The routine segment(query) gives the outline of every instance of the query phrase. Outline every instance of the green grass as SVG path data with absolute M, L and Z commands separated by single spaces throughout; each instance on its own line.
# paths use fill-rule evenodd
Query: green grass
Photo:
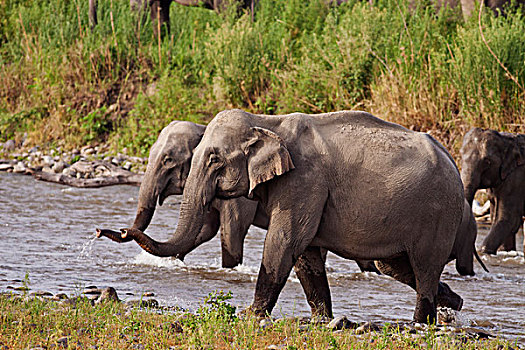
M 195 314 L 181 312 L 177 313 L 157 310 L 129 309 L 123 303 L 111 302 L 101 303 L 94 306 L 87 300 L 80 298 L 73 305 L 53 301 L 2 294 L 0 298 L 0 349 L 26 349 L 35 347 L 81 349 L 265 349 L 272 345 L 282 349 L 409 349 L 421 348 L 444 349 L 507 349 L 516 345 L 501 339 L 477 340 L 460 335 L 440 334 L 433 328 L 416 335 L 401 332 L 398 327 L 387 325 L 377 332 L 358 334 L 353 329 L 334 332 L 320 324 L 304 323 L 297 319 L 280 319 L 265 327 L 261 327 L 258 319 L 250 316 L 238 317 L 235 313 L 236 309 L 227 302 L 231 295 L 216 291 L 206 298 Z
M 160 41 L 154 36 L 149 16 L 141 20 L 126 1 L 99 0 L 99 24 L 92 32 L 88 26 L 87 1 L 31 0 L 5 0 L 0 3 L 0 142 L 13 138 L 21 140 L 27 132 L 27 145 L 72 148 L 86 144 L 109 143 L 115 152 L 125 146 L 132 154 L 145 155 L 161 129 L 171 120 L 182 119 L 206 123 L 220 110 L 236 107 L 259 113 L 277 114 L 297 111 L 314 113 L 345 109 L 360 109 L 417 130 L 430 131 L 455 153 L 463 135 L 471 125 L 517 132 L 525 131 L 525 18 L 520 11 L 495 18 L 488 10 L 481 18 L 482 38 L 477 15 L 465 22 L 457 10 L 443 10 L 437 14 L 433 6 L 409 9 L 402 0 L 377 0 L 373 4 L 351 0 L 339 7 L 330 7 L 325 0 L 300 1 L 260 0 L 253 22 L 250 13 L 217 13 L 201 8 L 189 8 L 175 4 L 171 6 L 171 34 Z

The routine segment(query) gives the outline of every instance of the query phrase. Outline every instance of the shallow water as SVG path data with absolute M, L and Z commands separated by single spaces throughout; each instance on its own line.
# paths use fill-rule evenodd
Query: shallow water
M 0 291 L 8 291 L 12 287 L 20 287 L 27 273 L 31 290 L 44 290 L 56 293 L 79 294 L 85 286 L 95 285 L 99 287 L 113 286 L 121 299 L 136 299 L 144 292 L 155 292 L 155 298 L 165 305 L 180 306 L 193 311 L 210 292 L 217 290 L 232 291 L 234 304 L 243 307 L 248 306 L 252 300 L 264 239 L 264 231 L 252 227 L 246 239 L 244 264 L 232 270 L 220 268 L 220 241 L 217 237 L 201 246 L 187 256 L 184 263 L 170 258 L 158 258 L 144 252 L 134 243 L 118 244 L 105 238 L 95 239 L 95 227 L 115 229 L 130 226 L 134 218 L 138 191 L 138 187 L 118 186 L 96 189 L 79 189 L 37 181 L 28 176 L 0 172 Z M 517 254 L 505 254 L 494 257 L 482 257 L 491 273 L 484 272 L 476 261 L 477 276 L 463 278 L 457 274 L 452 263 L 445 267 L 443 281 L 464 298 L 463 317 L 507 338 L 525 343 L 525 260 L 522 251 Z M 415 291 L 385 276 L 359 272 L 356 263 L 329 254 L 327 262 L 335 315 L 345 314 L 351 321 L 410 321 L 415 304 Z M 292 274 L 280 296 L 273 315 L 308 316 L 309 310 L 297 278 Z M 171 197 L 157 211 L 147 232 L 158 240 L 166 240 L 176 227 L 180 197 Z M 481 228 L 477 242 L 478 246 L 487 232 L 486 228 Z M 521 250 L 523 235 L 519 234 L 517 243 Z

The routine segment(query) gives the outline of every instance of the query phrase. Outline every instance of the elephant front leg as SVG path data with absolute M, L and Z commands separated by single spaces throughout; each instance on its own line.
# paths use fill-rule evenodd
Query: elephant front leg
M 295 265 L 294 269 L 299 279 L 304 291 L 313 316 L 323 316 L 332 318 L 332 307 L 330 291 L 325 268 L 326 254 L 321 253 L 321 248 L 317 247 L 307 247 L 304 253 L 300 256 Z
M 488 254 L 495 254 L 500 245 L 507 243 L 512 243 L 507 240 L 512 240 L 519 229 L 522 221 L 522 205 L 512 197 L 504 197 L 497 200 L 495 219 L 492 225 L 490 232 L 484 240 L 482 245 L 481 252 Z M 514 250 L 515 248 L 515 241 L 514 243 Z
M 315 201 L 308 203 L 289 195 L 285 196 L 279 196 L 279 202 L 274 206 L 275 210 L 271 210 L 271 217 L 267 235 L 265 241 L 262 261 L 256 285 L 254 300 L 251 309 L 259 316 L 265 316 L 270 314 L 277 301 L 279 295 L 296 261 L 305 251 L 313 239 L 317 232 L 323 211 L 324 204 L 327 194 L 322 195 L 322 191 L 312 191 L 318 195 Z M 312 260 L 307 265 L 313 262 L 313 266 L 320 267 L 319 257 L 314 257 L 313 251 L 307 254 Z M 316 275 L 324 280 L 323 272 Z
M 243 259 L 243 246 L 246 235 L 255 215 L 257 207 L 257 202 L 248 200 L 243 198 L 238 198 L 229 200 L 220 200 L 220 215 L 221 247 L 222 249 L 222 267 L 227 268 L 232 268 L 242 263 Z

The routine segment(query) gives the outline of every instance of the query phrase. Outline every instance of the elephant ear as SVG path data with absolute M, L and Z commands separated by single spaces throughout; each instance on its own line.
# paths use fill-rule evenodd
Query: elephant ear
M 521 148 L 516 139 L 507 149 L 505 153 L 504 157 L 500 171 L 501 180 L 505 180 L 517 167 L 525 164 L 525 152 L 523 148 Z
M 295 168 L 291 157 L 282 139 L 276 134 L 270 130 L 258 127 L 251 127 L 252 138 L 248 140 L 245 151 L 248 157 L 248 174 L 250 186 L 248 198 L 252 198 L 255 187 L 264 182 L 268 181 Z

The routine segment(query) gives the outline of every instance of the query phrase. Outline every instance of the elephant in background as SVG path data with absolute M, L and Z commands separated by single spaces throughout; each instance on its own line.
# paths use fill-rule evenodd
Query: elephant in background
M 154 26 L 154 31 L 155 35 L 159 35 L 159 28 L 161 36 L 165 33 L 170 33 L 170 6 L 172 2 L 185 6 L 201 7 L 217 11 L 223 11 L 225 8 L 234 4 L 241 9 L 249 9 L 253 13 L 256 0 L 130 0 L 130 7 L 134 10 L 145 11 L 148 7 L 150 10 L 150 17 Z M 89 17 L 92 28 L 97 25 L 97 6 L 98 0 L 89 0 Z
M 462 159 L 461 164 L 462 168 L 461 175 L 464 185 L 465 196 L 468 202 L 472 204 L 477 189 L 488 189 L 491 200 L 491 215 L 493 219 L 490 231 L 481 248 L 482 252 L 493 255 L 503 243 L 506 250 L 515 250 L 515 235 L 521 226 L 525 212 L 525 135 L 521 134 L 502 133 L 492 130 L 487 130 L 479 128 L 473 128 L 465 135 L 460 152 Z
M 492 10 L 497 17 L 500 13 L 504 13 L 505 8 L 513 3 L 520 6 L 525 4 L 525 0 L 481 0 L 485 6 Z M 466 20 L 468 18 L 479 9 L 480 1 L 474 0 L 460 0 L 463 14 Z
M 414 132 L 395 124 L 386 122 L 367 113 L 347 111 L 315 115 L 295 114 L 280 116 L 255 115 L 239 110 L 220 112 L 210 123 L 195 151 L 183 194 L 179 222 L 174 237 L 165 243 L 173 256 L 184 256 L 198 245 L 198 238 L 205 223 L 204 218 L 215 200 L 245 197 L 256 199 L 270 218 L 253 304 L 250 308 L 256 315 L 263 316 L 271 312 L 293 266 L 302 268 L 302 284 L 312 309 L 331 316 L 331 303 L 323 257 L 323 249 L 349 259 L 375 260 L 381 271 L 414 288 L 417 294 L 414 320 L 418 322 L 435 322 L 436 306 L 445 292 L 439 282 L 444 265 L 449 261 L 463 215 L 464 193 L 458 169 L 445 148 L 427 134 Z M 143 246 L 154 246 L 158 244 L 136 228 L 122 230 L 122 239 L 133 239 Z

